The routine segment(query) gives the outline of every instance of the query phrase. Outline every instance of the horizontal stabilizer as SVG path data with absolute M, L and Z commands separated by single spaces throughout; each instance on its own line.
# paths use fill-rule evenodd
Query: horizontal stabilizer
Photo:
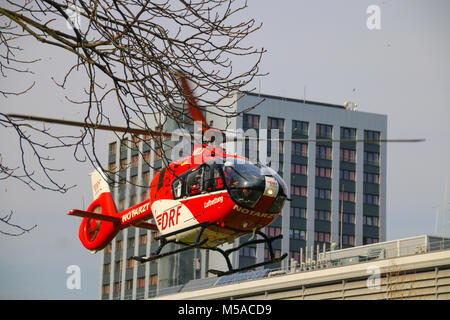
M 86 218 L 89 218 L 99 220 L 110 221 L 108 222 L 118 223 L 121 221 L 121 217 L 115 216 L 109 214 L 103 213 L 101 213 L 103 214 L 86 211 L 75 209 L 68 213 L 68 215 Z

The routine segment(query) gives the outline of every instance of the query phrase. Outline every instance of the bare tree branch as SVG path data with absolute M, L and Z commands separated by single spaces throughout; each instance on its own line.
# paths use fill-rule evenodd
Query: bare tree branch
M 52 165 L 54 151 L 63 148 L 72 148 L 76 161 L 89 161 L 111 174 L 118 174 L 118 170 L 105 169 L 95 150 L 96 134 L 95 125 L 111 125 L 111 120 L 120 113 L 122 126 L 151 130 L 158 128 L 164 129 L 165 121 L 172 119 L 181 127 L 193 121 L 184 115 L 185 96 L 177 75 L 182 72 L 192 82 L 199 104 L 207 109 L 213 106 L 221 116 L 230 117 L 238 116 L 235 110 L 226 106 L 218 106 L 218 102 L 250 84 L 254 78 L 260 76 L 259 64 L 265 49 L 257 49 L 245 44 L 247 37 L 260 29 L 261 25 L 245 16 L 246 1 L 233 0 L 20 0 L 4 0 L 0 6 L 0 75 L 5 78 L 14 73 L 25 74 L 33 72 L 28 67 L 38 60 L 22 48 L 24 40 L 30 38 L 47 46 L 55 48 L 54 54 L 58 54 L 58 50 L 64 50 L 75 58 L 68 63 L 66 74 L 52 78 L 59 89 L 78 88 L 76 97 L 66 96 L 67 103 L 78 105 L 83 115 L 76 121 L 82 121 L 94 127 L 80 129 L 78 134 L 63 136 L 57 134 L 44 125 L 35 125 L 22 120 L 12 119 L 0 112 L 0 130 L 14 130 L 18 140 L 17 146 L 23 160 L 12 169 L 3 164 L 0 169 L 0 179 L 16 178 L 33 188 L 37 187 L 64 193 L 72 187 L 55 181 L 55 173 L 62 171 Z M 22 84 L 16 91 L 0 88 L 1 96 L 22 95 L 32 90 L 34 83 Z M 233 67 L 233 61 L 238 59 L 250 61 L 245 71 Z M 165 138 L 160 136 L 156 145 L 164 145 Z M 78 83 L 72 80 L 75 75 L 83 81 Z M 144 143 L 150 144 L 143 136 L 137 138 Z M 125 136 L 117 133 L 119 139 Z
M 0 222 L 3 223 L 9 227 L 13 228 L 13 229 L 18 231 L 14 233 L 13 233 L 1 230 L 0 231 L 1 234 L 9 236 L 20 236 L 24 234 L 29 232 L 36 227 L 38 226 L 36 225 L 35 225 L 30 228 L 25 228 L 21 226 L 11 223 L 10 221 L 12 217 L 13 213 L 11 210 L 10 214 L 5 215 L 4 217 L 0 217 Z

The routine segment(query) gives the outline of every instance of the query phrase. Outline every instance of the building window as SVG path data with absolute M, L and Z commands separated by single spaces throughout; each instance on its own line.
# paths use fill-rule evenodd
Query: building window
M 332 148 L 327 146 L 318 145 L 317 147 L 316 145 L 316 158 L 321 159 L 328 160 L 332 160 Z
M 366 183 L 379 184 L 379 174 L 373 173 L 368 173 L 364 172 L 364 182 Z
M 109 263 L 105 264 L 104 263 L 104 267 L 103 270 L 104 268 L 104 273 L 110 273 L 111 271 L 111 264 Z
M 280 132 L 284 132 L 284 119 L 283 119 L 268 117 L 268 129 L 279 129 Z
M 341 168 L 340 173 L 340 178 L 341 180 L 356 181 L 356 176 L 355 171 L 351 170 L 342 170 Z
M 378 217 L 368 216 L 363 216 L 363 224 L 369 226 L 373 226 L 378 227 L 379 225 L 379 219 Z
M 345 233 L 342 237 L 343 246 L 344 245 L 354 246 L 355 244 L 355 239 L 354 235 L 345 235 Z
M 281 228 L 279 227 L 275 227 L 269 226 L 268 228 L 267 226 L 267 230 L 266 232 L 269 237 L 273 237 L 278 236 L 281 234 Z
M 116 244 L 116 249 L 118 250 L 122 250 L 123 248 L 123 240 L 118 240 Z
M 157 285 L 158 281 L 158 275 L 152 275 L 150 279 L 150 285 L 152 286 Z
M 291 229 L 290 230 L 290 239 L 293 240 L 306 240 L 306 232 L 305 230 Z
M 363 237 L 363 243 L 364 245 L 368 244 L 372 244 L 380 242 L 379 241 L 379 239 L 377 238 L 367 237 Z
M 135 244 L 135 239 L 134 237 L 130 237 L 129 239 L 128 237 L 127 246 L 129 248 L 134 248 Z
M 159 146 L 155 148 L 155 160 L 161 160 L 162 158 L 162 153 L 163 155 L 162 148 L 163 147 L 159 147 Z
M 326 210 L 315 210 L 315 220 L 327 221 L 331 221 L 331 212 Z
M 256 115 L 248 114 L 244 114 L 243 123 L 243 128 L 246 129 L 252 128 L 255 129 L 259 129 L 259 124 L 260 116 Z
M 133 280 L 127 280 L 126 282 L 127 290 L 132 290 L 132 286 Z
M 270 259 L 271 257 L 269 251 L 268 247 L 267 249 L 266 247 L 264 250 L 264 258 L 266 259 Z M 279 258 L 281 255 L 281 250 L 279 249 L 273 249 L 273 252 L 275 256 L 275 258 Z
M 115 162 L 111 162 L 113 163 L 109 163 L 108 169 L 110 172 L 115 173 L 116 171 L 116 169 L 117 167 Z
M 340 201 L 355 202 L 355 193 L 353 192 L 349 192 L 343 191 L 345 192 L 340 191 L 339 195 L 339 199 Z
M 102 294 L 105 295 L 109 294 L 110 292 L 110 285 L 108 284 L 104 285 L 102 287 Z
M 340 213 L 339 216 L 339 222 L 342 222 L 343 219 L 343 223 L 355 224 L 355 214 L 351 213 Z
M 292 142 L 291 150 L 291 154 L 296 156 L 300 156 L 307 157 L 308 155 L 308 145 L 305 143 L 296 142 Z
M 356 139 L 356 130 L 355 128 L 351 128 L 341 127 L 341 139 Z
M 120 169 L 122 170 L 126 170 L 127 168 L 128 162 L 127 164 L 127 159 L 125 158 L 126 159 L 121 159 L 120 162 Z
M 316 188 L 315 191 L 315 198 L 319 199 L 323 199 L 330 200 L 331 198 L 331 191 L 330 189 L 326 189 Z
M 342 162 L 346 162 L 355 163 L 356 161 L 356 151 L 351 149 L 341 149 L 340 152 L 340 161 Z
M 292 133 L 300 134 L 306 136 L 308 136 L 308 122 L 293 120 L 292 123 Z
M 379 166 L 379 164 L 380 154 L 377 152 L 369 152 L 365 151 L 364 154 L 364 163 L 370 165 Z
M 291 195 L 299 196 L 303 196 L 306 197 L 307 195 L 307 187 L 303 186 L 301 186 L 291 185 Z
M 364 138 L 365 140 L 369 140 L 368 143 L 379 144 L 380 136 L 380 132 L 376 131 L 365 130 L 364 133 Z
M 249 257 L 255 257 L 256 255 L 256 249 L 255 247 L 251 247 L 245 246 L 247 247 L 244 247 L 239 250 L 239 254 L 240 256 Z
M 300 253 L 297 251 L 290 251 L 289 254 L 289 258 L 292 259 L 296 260 L 298 263 L 300 260 Z
M 331 125 L 321 124 L 317 124 L 316 127 L 316 134 L 317 138 L 324 138 L 331 139 L 332 137 L 332 127 Z
M 120 153 L 127 151 L 128 145 L 128 139 L 126 138 L 124 139 L 122 139 L 120 143 Z
M 314 241 L 317 242 L 325 242 L 329 243 L 330 241 L 330 233 L 326 232 L 315 232 L 314 235 Z
M 379 196 L 374 194 L 363 194 L 363 202 L 364 204 L 375 205 L 379 205 Z
M 144 288 L 145 286 L 145 277 L 141 277 L 137 279 L 137 288 Z
M 290 215 L 291 217 L 300 218 L 306 218 L 306 208 L 295 207 L 291 207 L 290 210 Z
M 117 142 L 113 142 L 109 144 L 109 155 L 111 156 L 116 155 L 117 146 Z
M 322 177 L 331 178 L 331 168 L 320 167 L 316 167 L 316 176 L 318 177 Z
M 123 211 L 125 207 L 125 199 L 121 199 L 123 200 L 119 200 L 119 211 Z
M 307 165 L 295 164 L 291 164 L 291 174 L 298 174 L 307 175 Z
M 145 151 L 143 154 L 143 158 L 146 164 L 150 164 L 151 156 L 149 155 L 151 155 L 150 151 Z
M 147 243 L 147 234 L 143 234 L 145 235 L 140 235 L 139 241 L 140 245 L 146 245 Z
M 138 149 L 139 149 L 139 144 L 140 140 L 139 136 L 133 135 L 132 138 L 132 142 L 133 148 Z
M 138 155 L 133 155 L 131 161 L 131 165 L 133 168 L 138 166 Z

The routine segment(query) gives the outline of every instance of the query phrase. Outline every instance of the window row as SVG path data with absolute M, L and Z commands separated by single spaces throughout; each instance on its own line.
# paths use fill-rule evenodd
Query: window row
M 331 239 L 331 234 L 328 232 L 314 232 L 314 241 L 317 242 L 325 242 L 329 243 Z
M 370 244 L 374 244 L 379 242 L 379 238 L 369 237 L 363 237 L 363 245 Z
M 341 169 L 340 172 L 340 178 L 341 180 L 356 181 L 356 175 L 355 171 L 351 170 L 345 170 Z
M 377 166 L 379 166 L 380 154 L 377 152 L 370 152 L 364 151 L 364 163 L 367 164 Z
M 364 172 L 364 183 L 380 184 L 379 183 L 379 174 L 373 173 L 368 173 Z
M 291 172 L 292 174 L 296 174 L 307 175 L 307 165 L 297 164 L 292 163 L 291 166 Z
M 304 230 L 294 229 L 290 229 L 290 239 L 293 240 L 306 240 L 306 231 Z
M 307 195 L 307 187 L 303 186 L 291 185 L 291 195 L 300 196 L 302 196 L 306 197 Z
M 323 199 L 330 200 L 331 198 L 331 190 L 329 189 L 316 188 L 315 191 L 315 198 L 319 199 Z
M 327 210 L 315 210 L 315 220 L 327 221 L 331 221 L 331 212 Z
M 318 178 L 319 177 L 331 178 L 332 174 L 332 170 L 331 168 L 321 167 L 316 167 L 315 174 Z
M 300 218 L 305 218 L 306 220 L 306 208 L 296 207 L 290 207 L 290 215 L 291 217 Z
M 343 191 L 345 192 L 340 191 L 342 192 L 339 192 L 339 199 L 340 201 L 355 202 L 355 193 L 353 192 L 349 192 Z
M 342 237 L 342 244 L 345 245 L 354 246 L 355 244 L 355 236 L 353 235 L 347 235 L 343 234 Z
M 239 250 L 239 254 L 240 256 L 249 257 L 256 257 L 256 249 L 255 247 L 245 246 L 247 247 L 243 247 Z
M 363 202 L 364 204 L 375 205 L 379 205 L 379 197 L 378 195 L 370 194 L 364 194 L 363 197 Z
M 307 157 L 308 155 L 308 144 L 304 143 L 296 142 L 292 142 L 291 149 L 291 154 L 297 156 Z
M 379 219 L 378 217 L 370 216 L 363 216 L 363 224 L 368 226 L 372 226 L 379 227 Z

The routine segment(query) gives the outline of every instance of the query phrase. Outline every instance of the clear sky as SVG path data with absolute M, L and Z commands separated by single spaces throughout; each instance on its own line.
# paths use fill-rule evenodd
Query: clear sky
M 264 93 L 302 99 L 305 87 L 307 100 L 343 104 L 346 100 L 358 103 L 358 110 L 388 115 L 388 138 L 426 138 L 426 142 L 415 144 L 388 144 L 387 166 L 387 240 L 435 233 L 436 207 L 450 200 L 449 192 L 444 196 L 445 184 L 449 182 L 450 141 L 450 2 L 446 0 L 413 0 L 381 1 L 349 0 L 345 1 L 323 0 L 308 1 L 290 0 L 278 1 L 252 0 L 246 14 L 263 23 L 263 28 L 249 39 L 251 44 L 268 50 L 261 63 L 262 72 L 270 72 L 261 82 L 257 81 L 253 84 Z M 65 216 L 72 208 L 87 208 L 92 198 L 88 173 L 93 170 L 89 164 L 81 164 L 72 160 L 71 152 L 66 152 L 55 160 L 55 167 L 65 167 L 66 171 L 57 176 L 60 182 L 77 185 L 66 194 L 38 190 L 34 191 L 15 181 L 0 181 L 0 212 L 2 216 L 14 210 L 13 222 L 26 226 L 39 225 L 32 232 L 17 238 L 0 235 L 0 299 L 97 299 L 101 255 L 92 255 L 82 247 L 78 239 L 79 219 Z M 80 112 L 64 100 L 66 92 L 57 88 L 51 80 L 52 75 L 60 79 L 64 74 L 67 56 L 59 51 L 28 43 L 24 48 L 43 60 L 33 67 L 35 75 L 25 78 L 36 80 L 36 85 L 28 95 L 2 99 L 2 111 L 70 118 L 81 116 Z M 0 152 L 4 160 L 12 164 L 17 158 L 17 139 L 11 132 L 0 128 Z M 68 290 L 66 269 L 71 265 L 79 265 L 81 272 L 81 289 Z M 371 15 L 365 12 L 370 5 L 377 5 L 380 10 L 380 29 L 370 30 L 366 24 Z M 24 80 L 18 76 L 6 79 L 0 77 L 0 85 L 20 84 Z M 441 236 L 444 224 L 440 221 L 437 234 Z M 238 69 L 243 62 L 236 58 L 235 64 Z M 106 156 L 106 144 L 100 153 Z

